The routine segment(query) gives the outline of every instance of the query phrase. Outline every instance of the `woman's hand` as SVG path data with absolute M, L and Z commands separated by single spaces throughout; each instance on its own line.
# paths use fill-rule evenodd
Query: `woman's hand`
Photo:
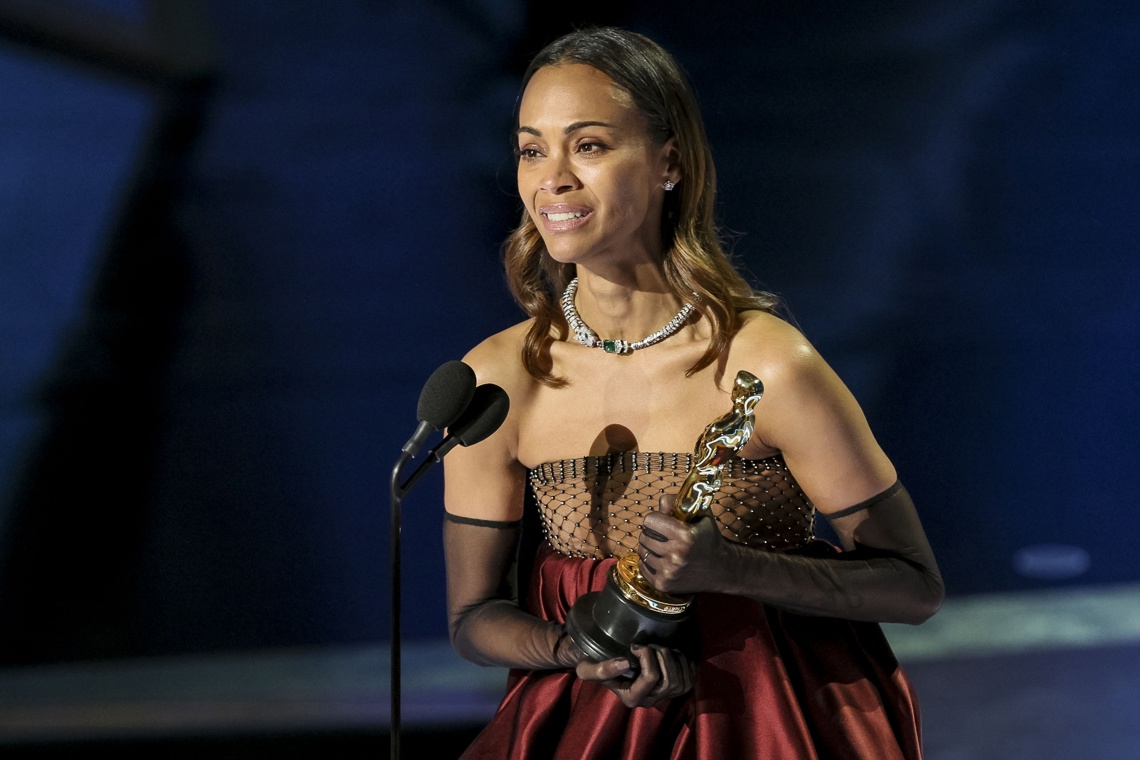
M 723 580 L 731 565 L 732 547 L 722 536 L 714 519 L 705 517 L 688 524 L 672 517 L 676 495 L 665 494 L 660 497 L 660 511 L 645 516 L 638 549 L 643 574 L 652 585 L 660 591 L 677 594 L 723 591 Z
M 661 702 L 686 693 L 693 689 L 694 671 L 692 663 L 678 651 L 654 645 L 634 645 L 631 649 L 640 671 L 633 677 L 633 669 L 625 658 L 617 658 L 596 663 L 588 660 L 583 660 L 577 665 L 576 673 L 582 680 L 599 682 L 615 694 L 626 707 L 652 707 Z

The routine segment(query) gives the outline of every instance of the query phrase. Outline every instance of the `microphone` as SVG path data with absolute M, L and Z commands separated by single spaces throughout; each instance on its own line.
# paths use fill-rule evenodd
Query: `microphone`
M 473 370 L 462 361 L 449 361 L 437 368 L 428 379 L 421 392 L 417 408 L 418 425 L 411 437 L 401 450 L 409 457 L 414 457 L 419 453 L 430 434 L 455 423 L 471 403 L 476 387 L 476 378 Z
M 443 457 L 457 445 L 468 446 L 479 442 L 490 436 L 502 425 L 509 411 L 509 397 L 501 387 L 492 383 L 487 383 L 476 388 L 469 406 L 449 427 L 446 437 L 425 455 L 424 459 L 408 479 L 400 487 L 405 494 L 434 463 L 441 462 Z
M 489 383 L 478 386 L 475 390 L 469 406 L 449 427 L 447 436 L 428 453 L 437 463 L 456 445 L 468 446 L 484 440 L 496 431 L 504 422 L 509 411 L 510 402 L 507 393 L 498 385 Z

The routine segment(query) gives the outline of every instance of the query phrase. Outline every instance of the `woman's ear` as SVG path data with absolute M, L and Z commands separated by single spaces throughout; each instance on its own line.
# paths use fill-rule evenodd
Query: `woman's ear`
M 661 179 L 662 183 L 669 181 L 675 186 L 681 182 L 683 175 L 680 158 L 680 152 L 677 146 L 675 137 L 670 137 L 662 146 L 662 156 L 664 168 L 664 173 Z

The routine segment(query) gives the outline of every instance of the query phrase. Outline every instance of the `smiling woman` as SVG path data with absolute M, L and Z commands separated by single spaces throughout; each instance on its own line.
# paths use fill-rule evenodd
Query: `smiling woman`
M 660 215 L 665 193 L 663 183 L 679 180 L 676 150 L 672 137 L 659 144 L 650 137 L 646 119 L 627 96 L 604 73 L 582 63 L 543 67 L 529 81 L 520 108 L 518 183 L 520 195 L 532 222 L 540 229 L 548 254 L 558 263 L 573 264 L 598 261 L 601 269 L 609 262 L 636 260 L 655 263 L 661 249 Z
M 541 51 L 524 78 L 517 123 L 518 188 L 525 212 L 504 250 L 509 283 L 529 319 L 479 343 L 466 357 L 481 382 L 498 383 L 513 400 L 505 425 L 483 442 L 453 453 L 445 465 L 445 542 L 451 635 L 456 650 L 475 663 L 513 667 L 507 697 L 465 758 L 842 757 L 915 758 L 920 756 L 918 705 L 876 622 L 922 622 L 942 603 L 942 581 L 912 504 L 849 391 L 799 332 L 775 315 L 775 298 L 749 288 L 719 247 L 712 215 L 716 174 L 693 93 L 673 59 L 652 41 L 618 29 L 594 29 L 570 34 Z M 609 658 L 589 659 L 564 625 L 576 600 L 603 587 L 616 561 L 633 552 L 647 581 L 661 592 L 696 596 L 696 634 L 687 644 L 649 640 Z M 686 453 L 710 423 L 732 408 L 732 380 L 744 369 L 762 380 L 763 392 L 754 423 L 710 508 L 692 523 L 675 519 L 672 501 L 695 459 Z M 533 559 L 522 602 L 509 589 L 524 512 L 540 517 L 545 537 Z M 815 510 L 825 515 L 840 538 L 842 551 L 813 539 Z

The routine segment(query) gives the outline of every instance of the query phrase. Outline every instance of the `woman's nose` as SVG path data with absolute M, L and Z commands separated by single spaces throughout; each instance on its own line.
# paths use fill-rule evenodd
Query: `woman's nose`
M 576 188 L 578 184 L 578 179 L 574 173 L 567 157 L 552 154 L 544 164 L 545 172 L 541 183 L 544 190 L 553 193 L 561 193 Z

